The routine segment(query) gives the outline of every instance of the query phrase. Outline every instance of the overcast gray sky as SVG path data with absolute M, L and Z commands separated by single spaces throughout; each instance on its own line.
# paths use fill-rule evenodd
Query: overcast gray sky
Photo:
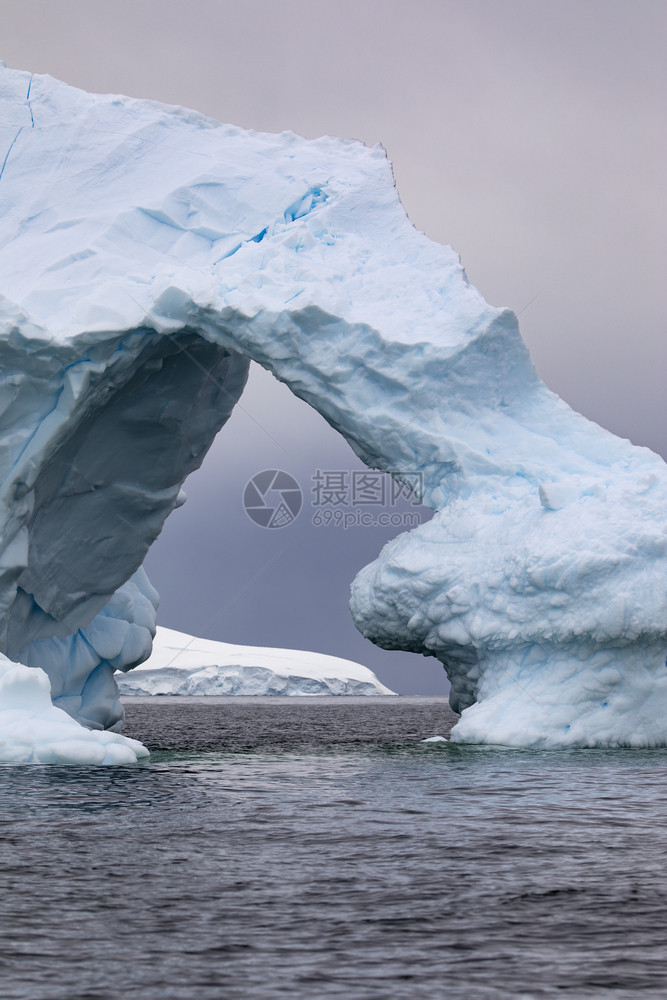
M 0 58 L 13 67 L 47 73 L 91 91 L 118 92 L 186 105 L 236 125 L 270 131 L 291 129 L 312 138 L 325 132 L 384 144 L 392 160 L 399 194 L 413 222 L 435 240 L 451 244 L 461 255 L 470 279 L 493 305 L 508 305 L 520 314 L 521 329 L 542 378 L 574 407 L 620 435 L 667 455 L 663 382 L 667 368 L 665 253 L 667 246 L 667 4 L 660 0 L 310 0 L 0 0 Z M 254 374 L 240 410 L 223 430 L 202 468 L 186 486 L 191 500 L 171 517 L 146 566 L 162 596 L 161 623 L 227 641 L 310 648 L 362 660 L 393 688 L 410 693 L 446 691 L 436 661 L 376 650 L 356 633 L 347 610 L 348 583 L 397 529 L 313 527 L 310 489 L 315 471 L 360 468 L 349 450 L 314 412 L 260 370 Z M 292 471 L 304 489 L 304 508 L 296 521 L 282 530 L 264 531 L 245 518 L 240 499 L 246 480 L 262 468 Z

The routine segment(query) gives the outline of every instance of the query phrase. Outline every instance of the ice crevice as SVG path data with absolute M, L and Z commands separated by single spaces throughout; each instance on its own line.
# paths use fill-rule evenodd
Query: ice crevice
M 6 166 L 12 151 L 23 130 L 23 127 L 20 127 L 13 138 L 2 163 L 0 166 L 0 180 L 2 180 Z
M 140 566 L 170 511 L 182 501 L 181 484 L 199 464 L 242 392 L 250 359 L 258 361 L 322 414 L 367 464 L 409 481 L 419 473 L 434 519 L 392 540 L 352 584 L 351 610 L 362 633 L 384 647 L 416 651 L 440 659 L 452 683 L 452 704 L 462 715 L 452 739 L 520 746 L 627 746 L 667 744 L 667 595 L 665 590 L 667 469 L 659 456 L 617 438 L 570 410 L 536 375 L 511 310 L 491 308 L 467 279 L 456 254 L 414 230 L 401 206 L 384 151 L 349 141 L 245 132 L 183 109 L 115 96 L 90 95 L 44 77 L 0 68 L 0 102 L 14 137 L 0 186 L 0 526 L 0 645 L 8 688 L 45 671 L 55 709 L 78 721 L 96 761 L 109 730 L 121 741 L 122 710 L 113 671 L 129 669 L 149 656 L 158 598 Z M 26 127 L 26 93 L 36 113 L 40 128 Z
M 30 79 L 28 83 L 28 88 L 26 94 L 26 102 L 29 110 L 31 121 L 31 127 L 34 128 L 35 126 L 34 117 L 32 107 L 30 101 L 30 93 L 32 85 L 32 73 Z

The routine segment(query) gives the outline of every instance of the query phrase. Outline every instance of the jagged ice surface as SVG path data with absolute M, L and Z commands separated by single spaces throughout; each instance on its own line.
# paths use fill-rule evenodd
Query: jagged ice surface
M 382 646 L 424 652 L 442 660 L 452 683 L 452 706 L 463 712 L 452 739 L 529 746 L 656 744 L 667 742 L 665 535 L 666 466 L 656 455 L 618 439 L 573 412 L 538 380 L 511 311 L 491 308 L 469 284 L 456 254 L 414 230 L 402 209 L 384 151 L 352 142 L 244 132 L 185 110 L 122 97 L 89 95 L 47 78 L 0 69 L 0 536 L 0 647 L 10 658 L 47 670 L 56 703 L 89 726 L 119 728 L 123 717 L 112 672 L 146 659 L 155 625 L 156 596 L 139 567 L 179 496 L 182 481 L 201 459 L 243 390 L 249 357 L 263 364 L 341 432 L 364 462 L 402 477 L 421 472 L 434 519 L 389 543 L 353 583 L 351 607 L 360 630 Z
M 120 695 L 233 696 L 255 696 L 266 695 L 299 696 L 342 695 L 351 696 L 394 695 L 366 666 L 342 658 L 305 651 L 235 645 L 196 637 L 169 628 L 157 627 L 150 658 L 129 672 L 117 675 Z

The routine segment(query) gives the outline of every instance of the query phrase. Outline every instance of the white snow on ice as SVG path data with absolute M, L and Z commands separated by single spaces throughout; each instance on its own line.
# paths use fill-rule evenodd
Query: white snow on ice
M 384 152 L 350 141 L 245 132 L 182 109 L 122 97 L 89 95 L 46 77 L 0 68 L 0 649 L 11 659 L 47 671 L 56 703 L 89 727 L 118 729 L 123 721 L 113 670 L 131 668 L 149 655 L 157 597 L 139 567 L 169 512 L 182 501 L 181 483 L 199 463 L 243 390 L 249 357 L 258 361 L 323 414 L 367 464 L 406 478 L 420 471 L 434 519 L 392 541 L 354 581 L 350 608 L 361 631 L 382 646 L 431 654 L 443 663 L 452 683 L 451 705 L 463 713 L 451 739 L 525 746 L 664 745 L 667 741 L 666 465 L 656 454 L 622 441 L 575 413 L 538 380 L 511 310 L 491 308 L 468 282 L 457 255 L 414 230 L 401 206 Z

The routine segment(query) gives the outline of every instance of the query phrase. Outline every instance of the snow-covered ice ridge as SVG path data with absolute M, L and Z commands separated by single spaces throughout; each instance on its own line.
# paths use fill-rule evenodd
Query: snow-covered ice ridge
M 353 583 L 351 605 L 358 627 L 378 644 L 436 655 L 452 680 L 452 706 L 463 712 L 452 739 L 529 746 L 667 744 L 667 595 L 665 585 L 666 466 L 658 456 L 615 437 L 572 411 L 537 378 L 511 310 L 491 308 L 468 282 L 456 254 L 416 231 L 403 212 L 384 151 L 347 140 L 247 133 L 186 110 L 117 96 L 92 96 L 45 77 L 4 69 L 0 71 L 0 338 L 3 374 L 0 419 L 0 648 L 10 659 L 47 670 L 56 703 L 89 726 L 118 729 L 123 718 L 113 674 L 148 657 L 157 597 L 139 567 L 179 496 L 182 480 L 199 463 L 242 391 L 250 357 L 262 364 L 326 417 L 367 464 L 404 477 L 421 471 L 434 519 L 390 542 Z
M 280 695 L 285 696 L 349 695 L 360 696 L 395 694 L 382 684 L 368 668 L 355 662 L 324 654 L 294 650 L 235 645 L 196 637 L 171 629 L 158 626 L 150 658 L 132 671 L 116 676 L 121 695 L 236 696 Z

